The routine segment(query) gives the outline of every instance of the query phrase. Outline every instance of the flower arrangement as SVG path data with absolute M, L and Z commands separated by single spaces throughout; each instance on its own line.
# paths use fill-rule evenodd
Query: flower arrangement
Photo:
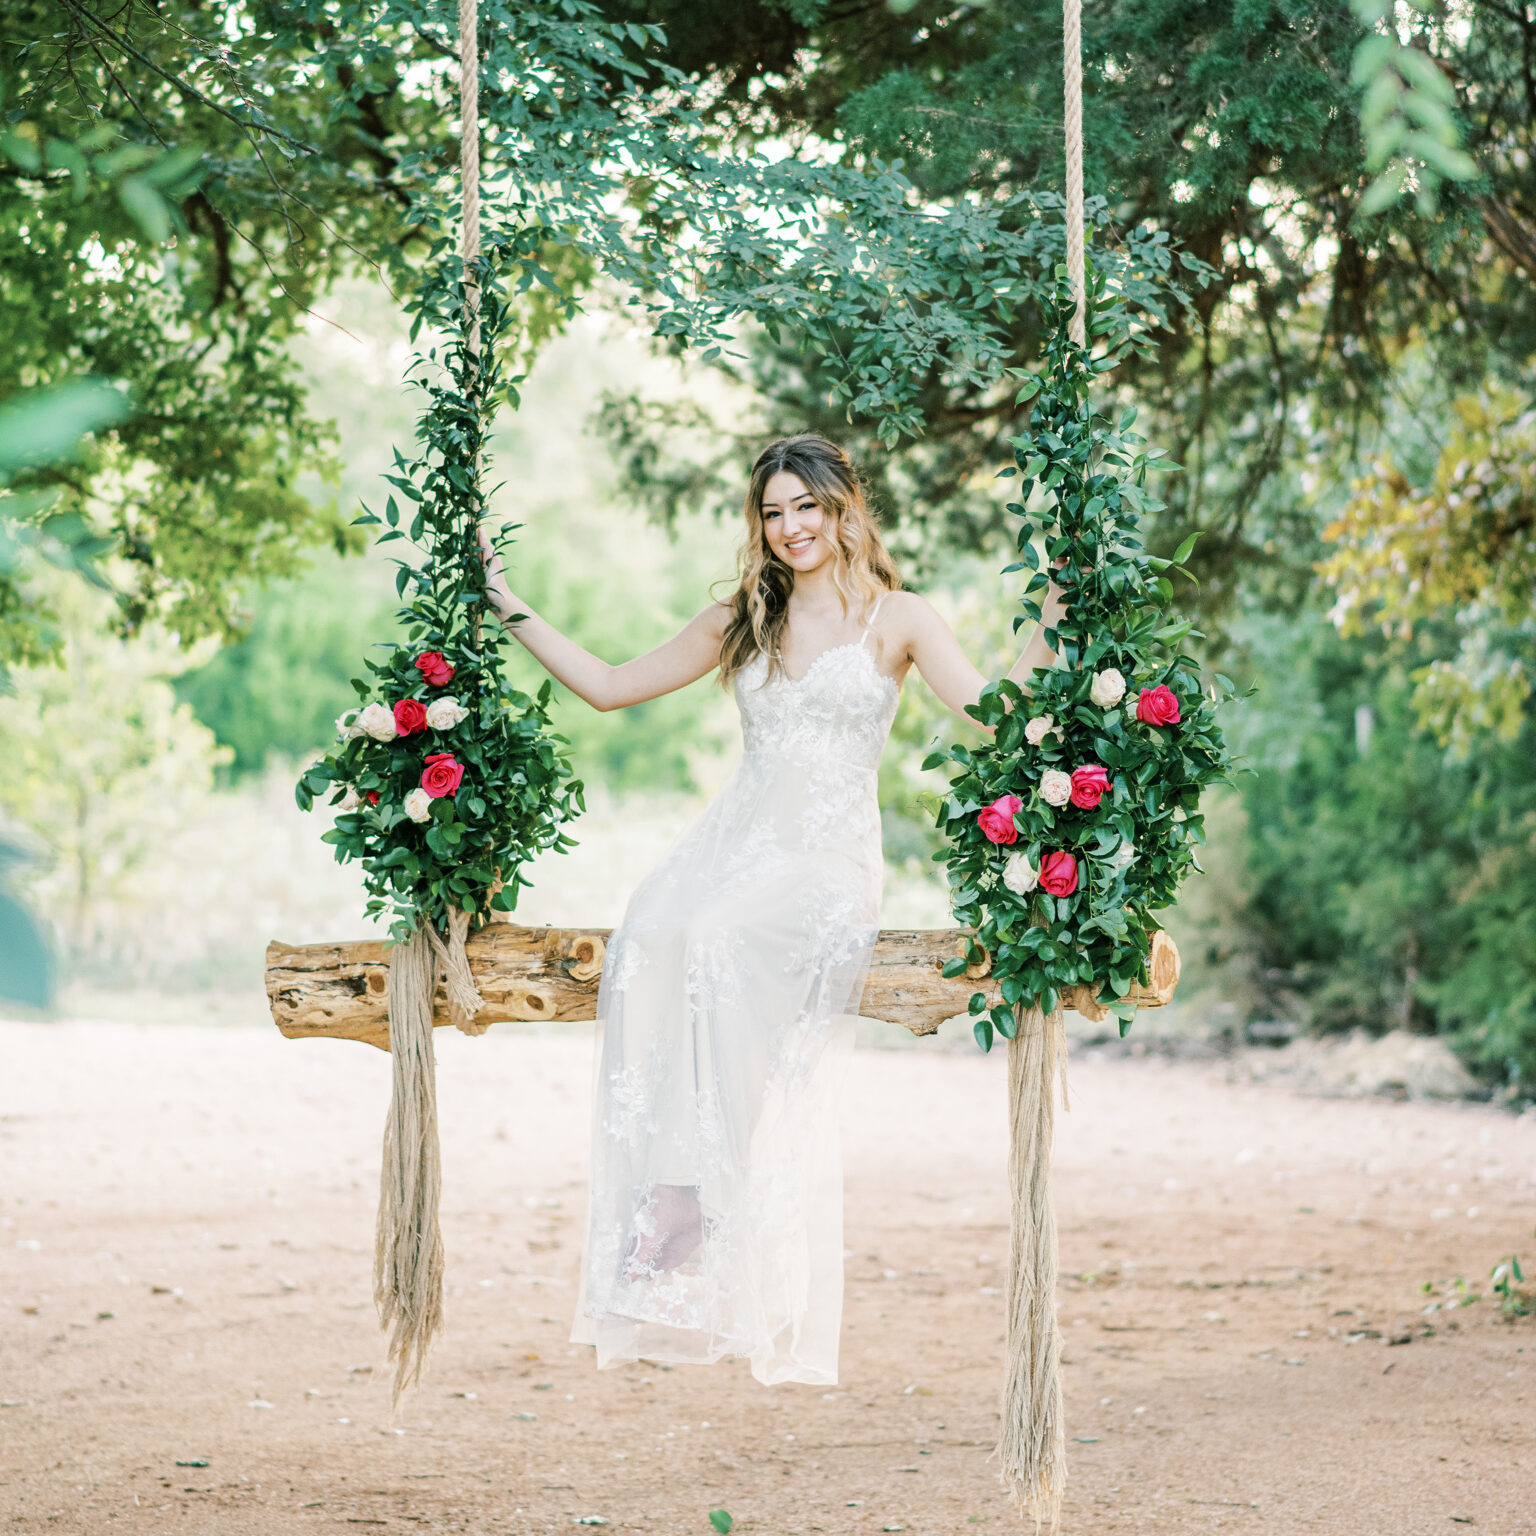
M 1067 607 L 1051 632 L 1059 664 L 1035 672 L 1028 694 L 1007 679 L 987 687 L 970 713 L 993 733 L 980 747 L 953 746 L 930 755 L 925 767 L 951 763 L 957 770 L 937 811 L 954 915 L 970 934 L 965 952 L 943 968 L 955 977 L 987 957 L 1000 1000 L 978 991 L 969 1004 L 977 1043 L 989 1051 L 997 1034 L 1012 1040 L 1021 1008 L 1055 1009 L 1065 988 L 1091 983 L 1126 1033 L 1136 1008 L 1126 995 L 1145 975 L 1159 910 L 1171 904 L 1203 838 L 1200 792 L 1229 776 L 1230 759 L 1215 719 L 1217 705 L 1234 687 L 1220 674 L 1205 688 L 1196 662 L 1180 648 L 1198 632 L 1174 611 L 1169 569 L 1181 572 L 1195 541 L 1192 534 L 1169 560 L 1145 554 L 1138 531 L 1142 517 L 1163 507 L 1147 487 L 1149 473 L 1173 467 L 1133 432 L 1133 407 L 1111 423 L 1090 400 L 1090 383 L 1119 358 L 1092 359 L 1068 338 L 1069 297 L 1060 291 L 1043 370 L 1026 378 L 1017 400 L 1033 402 L 1027 431 L 1011 440 L 1016 462 L 1000 474 L 1023 481 L 1008 509 L 1019 518 L 1018 559 L 1004 573 L 1030 571 L 1014 627 L 1044 617 L 1041 602 L 1054 574 Z M 1109 334 L 1111 323 L 1090 311 L 1091 335 Z
M 502 631 L 483 632 L 484 570 L 475 538 L 480 518 L 484 441 L 500 380 L 495 343 L 505 326 L 506 310 L 486 262 L 482 271 L 481 351 L 465 341 L 461 286 L 443 281 L 423 292 L 424 317 L 451 334 L 452 343 L 440 369 L 435 354 L 417 357 L 411 377 L 429 398 L 419 420 L 420 454 L 409 462 L 398 453 L 389 481 L 407 505 L 391 495 L 381 517 L 365 508 L 358 524 L 384 528 L 379 544 L 407 538 L 424 551 L 422 562 L 396 561 L 405 641 L 383 660 L 364 662 L 370 678 L 352 680 L 361 704 L 339 716 L 337 744 L 299 779 L 295 796 L 304 810 L 330 788 L 336 825 L 324 834 L 339 860 L 362 862 L 370 917 L 390 911 L 392 938 L 402 943 L 422 921 L 447 934 L 455 911 L 482 922 L 490 911 L 514 908 L 523 864 L 539 850 L 573 844 L 560 828 L 582 809 L 582 789 L 548 724 L 549 682 L 534 697 L 508 687 L 501 674 Z

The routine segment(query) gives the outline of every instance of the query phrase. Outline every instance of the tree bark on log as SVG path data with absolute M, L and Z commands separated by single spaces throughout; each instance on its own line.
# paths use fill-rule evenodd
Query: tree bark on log
M 484 1006 L 477 1018 L 489 1021 L 591 1021 L 610 929 L 530 928 L 494 922 L 468 937 L 467 954 Z M 286 1037 L 354 1039 L 388 1050 L 388 948 L 378 940 L 301 946 L 271 942 L 266 955 L 266 986 L 274 1022 Z M 939 970 L 960 951 L 961 934 L 955 929 L 881 931 L 860 1005 L 860 1015 L 896 1023 L 919 1035 L 933 1034 L 946 1019 L 966 1012 L 971 995 L 980 989 L 997 1002 L 985 968 L 973 966 L 967 974 L 949 980 Z M 1179 955 L 1171 939 L 1159 931 L 1151 954 L 1149 988 L 1133 987 L 1127 998 L 1142 1007 L 1160 1007 L 1170 999 L 1179 978 Z M 1091 988 L 1075 987 L 1061 1001 L 1096 1022 L 1108 1015 Z M 441 986 L 433 1022 L 440 1027 L 450 1022 Z

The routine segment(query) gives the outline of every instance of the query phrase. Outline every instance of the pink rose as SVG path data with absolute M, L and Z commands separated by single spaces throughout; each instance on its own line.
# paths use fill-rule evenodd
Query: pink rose
M 430 651 L 420 654 L 414 663 L 428 685 L 435 687 L 446 686 L 455 676 L 455 667 L 446 661 L 441 652 Z
M 397 734 L 402 737 L 422 731 L 426 728 L 426 710 L 424 704 L 414 699 L 405 699 L 397 702 L 393 707 L 393 711 Z
M 1140 690 L 1136 711 L 1137 718 L 1144 723 L 1159 726 L 1181 723 L 1180 707 L 1177 698 L 1165 684 L 1154 688 Z
M 1064 851 L 1056 851 L 1043 856 L 1039 871 L 1039 887 L 1055 898 L 1072 895 L 1078 887 L 1078 865 L 1073 855 Z
M 427 756 L 421 780 L 421 788 L 432 798 L 454 795 L 464 776 L 464 766 L 449 753 L 438 753 Z
M 978 813 L 978 825 L 985 836 L 994 844 L 1011 845 L 1017 840 L 1018 833 L 1014 823 L 1014 816 L 1022 809 L 1023 803 L 1020 797 L 1009 793 L 1000 797 Z
M 1109 787 L 1109 779 L 1105 769 L 1097 764 L 1089 763 L 1076 768 L 1071 774 L 1070 802 L 1080 809 L 1097 809 L 1102 797 Z

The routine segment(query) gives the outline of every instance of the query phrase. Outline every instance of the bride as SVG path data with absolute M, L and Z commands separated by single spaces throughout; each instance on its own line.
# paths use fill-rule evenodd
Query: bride
M 683 687 L 716 668 L 740 709 L 745 752 L 735 773 L 662 863 L 637 888 L 608 947 L 596 1010 L 602 1037 L 595 1096 L 589 1206 L 574 1341 L 595 1345 L 600 1368 L 638 1359 L 704 1363 L 739 1354 L 760 1382 L 836 1383 L 842 1292 L 842 1186 L 836 1102 L 879 919 L 883 863 L 876 774 L 906 671 L 913 665 L 945 705 L 962 715 L 986 683 L 925 598 L 903 589 L 845 452 L 809 433 L 773 442 L 755 462 L 745 500 L 739 586 L 729 601 L 711 603 L 663 646 L 616 666 L 593 656 L 514 597 L 483 531 L 489 601 L 520 643 L 563 685 L 599 711 L 631 706 Z M 1022 685 L 1053 657 L 1039 626 L 1008 676 Z M 1060 613 L 1060 593 L 1052 586 L 1046 623 Z

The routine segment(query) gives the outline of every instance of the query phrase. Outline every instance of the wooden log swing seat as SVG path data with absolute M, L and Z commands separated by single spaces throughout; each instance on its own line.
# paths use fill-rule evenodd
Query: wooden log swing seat
M 470 936 L 466 945 L 472 975 L 483 1001 L 476 1023 L 592 1021 L 609 930 L 529 927 L 494 921 Z M 295 946 L 273 941 L 266 951 L 266 988 L 274 1022 L 285 1037 L 359 1040 L 388 1051 L 390 948 L 378 940 Z M 988 992 L 989 1005 L 997 1000 L 985 983 L 988 969 L 972 965 L 962 977 L 943 978 L 940 968 L 963 949 L 959 929 L 882 930 L 859 1008 L 862 1016 L 899 1024 L 916 1036 L 932 1035 L 946 1019 L 966 1013 L 969 997 L 979 989 Z M 1133 988 L 1126 999 L 1142 1008 L 1158 1008 L 1170 1001 L 1179 978 L 1180 962 L 1176 944 L 1161 930 L 1155 936 L 1149 967 L 1150 985 Z M 1063 996 L 1062 1005 L 1097 1023 L 1109 1016 L 1093 988 L 1078 986 Z M 433 1023 L 440 1028 L 452 1022 L 444 988 L 437 987 Z

